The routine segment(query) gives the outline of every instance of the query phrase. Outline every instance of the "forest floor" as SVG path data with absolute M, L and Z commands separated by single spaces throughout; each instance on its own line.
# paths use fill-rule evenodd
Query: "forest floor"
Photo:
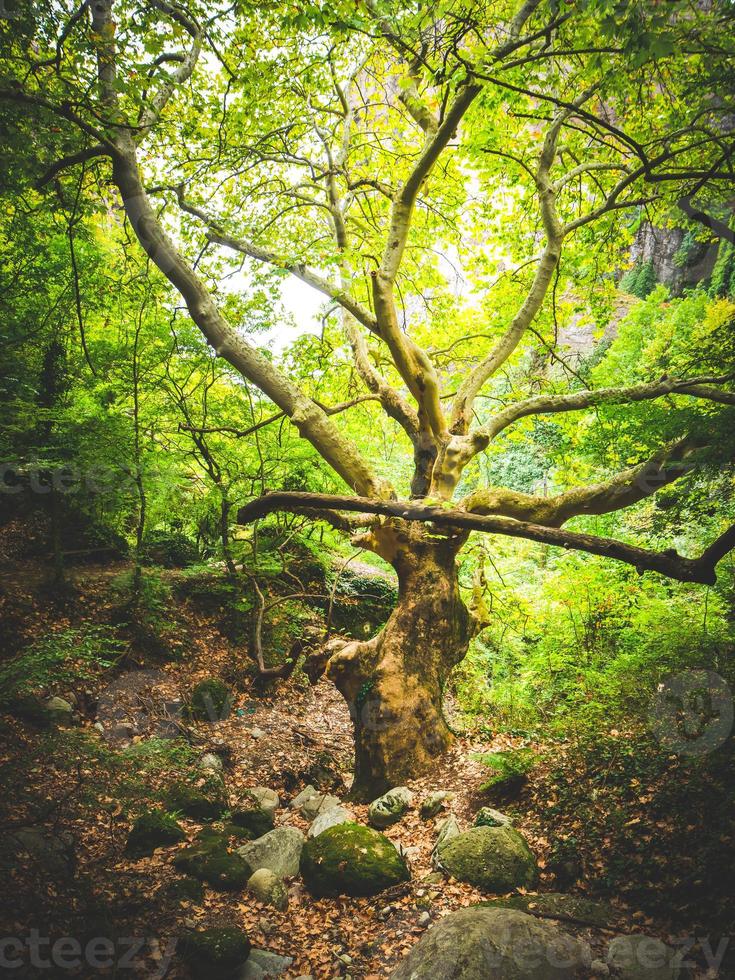
M 145 940 L 136 954 L 134 976 L 189 976 L 171 950 L 184 929 L 216 924 L 235 924 L 246 928 L 254 945 L 295 959 L 285 977 L 384 979 L 434 920 L 489 897 L 468 885 L 435 876 L 430 856 L 444 812 L 433 821 L 420 820 L 417 804 L 434 789 L 453 792 L 449 808 L 464 830 L 482 805 L 494 805 L 509 812 L 537 855 L 541 872 L 539 891 L 562 891 L 605 901 L 603 927 L 564 922 L 559 926 L 585 938 L 598 958 L 616 933 L 644 932 L 676 943 L 691 935 L 697 977 L 707 977 L 705 936 L 714 947 L 732 910 L 729 886 L 719 895 L 702 867 L 694 842 L 718 786 L 707 779 L 688 794 L 685 814 L 671 813 L 670 792 L 682 779 L 681 763 L 672 757 L 652 770 L 629 752 L 630 733 L 605 732 L 604 749 L 591 752 L 565 742 L 539 744 L 519 735 L 493 734 L 488 719 L 478 719 L 472 733 L 464 732 L 430 775 L 408 784 L 415 797 L 410 813 L 385 833 L 408 854 L 412 881 L 376 898 L 313 899 L 298 879 L 289 884 L 289 910 L 281 913 L 257 903 L 247 892 L 224 893 L 207 888 L 201 902 L 173 904 L 168 895 L 174 848 L 158 849 L 152 857 L 135 860 L 123 854 L 132 808 L 116 795 L 115 758 L 126 768 L 138 766 L 151 791 L 167 776 L 165 759 L 158 771 L 140 747 L 159 743 L 167 706 L 180 700 L 197 680 L 214 675 L 230 677 L 239 654 L 218 629 L 217 618 L 184 601 L 171 610 L 179 653 L 177 660 L 119 665 L 112 676 L 92 676 L 75 691 L 52 684 L 50 692 L 75 699 L 76 728 L 46 735 L 15 719 L 4 720 L 0 737 L 0 772 L 10 777 L 5 798 L 5 830 L 35 824 L 74 841 L 74 867 L 67 878 L 50 876 L 32 862 L 12 870 L 11 887 L 4 890 L 2 935 L 24 937 L 32 927 L 49 936 L 73 935 L 93 913 L 123 942 L 134 936 Z M 225 777 L 230 795 L 259 784 L 274 788 L 282 798 L 275 825 L 291 824 L 306 832 L 308 824 L 286 803 L 304 787 L 311 764 L 328 757 L 343 786 L 337 793 L 364 823 L 368 808 L 347 801 L 352 751 L 350 718 L 343 700 L 325 679 L 311 688 L 299 674 L 265 693 L 240 683 L 231 717 L 215 723 L 188 724 L 186 737 L 197 752 L 216 751 L 225 761 Z M 0 580 L 0 613 L 14 647 L 37 635 L 85 622 L 108 622 L 114 606 L 108 584 L 117 567 L 88 567 L 76 573 L 72 592 L 64 599 L 49 599 L 32 569 L 6 569 Z M 539 751 L 540 761 L 515 799 L 498 804 L 478 790 L 489 775 L 478 754 L 524 746 Z M 717 830 L 723 856 L 714 860 L 731 882 L 732 837 L 729 828 Z M 131 726 L 121 736 L 103 733 L 110 716 Z M 190 839 L 203 826 L 185 820 Z M 711 905 L 697 897 L 702 888 Z

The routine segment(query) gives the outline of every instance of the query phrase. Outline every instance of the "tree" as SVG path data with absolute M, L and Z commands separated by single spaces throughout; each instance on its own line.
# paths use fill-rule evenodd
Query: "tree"
M 727 3 L 666 5 L 598 0 L 561 5 L 543 0 L 408 4 L 368 0 L 363 4 L 263 5 L 87 0 L 74 11 L 57 4 L 32 27 L 34 41 L 5 39 L 3 96 L 22 129 L 30 118 L 53 133 L 38 186 L 51 185 L 82 164 L 109 173 L 139 245 L 184 299 L 189 314 L 216 353 L 275 405 L 343 482 L 343 493 L 275 492 L 258 497 L 239 512 L 244 523 L 278 509 L 309 513 L 345 532 L 393 566 L 399 578 L 399 605 L 376 638 L 331 648 L 321 661 L 350 706 L 356 732 L 356 794 L 370 795 L 428 768 L 452 741 L 440 707 L 445 679 L 465 655 L 478 620 L 464 604 L 457 581 L 456 558 L 472 531 L 519 537 L 612 558 L 683 581 L 712 583 L 716 564 L 735 544 L 735 528 L 728 529 L 695 559 L 563 527 L 570 519 L 628 508 L 688 473 L 711 448 L 682 403 L 730 409 L 732 369 L 642 379 L 611 387 L 585 388 L 574 371 L 536 373 L 527 355 L 537 347 L 564 365 L 555 330 L 558 295 L 599 297 L 620 251 L 627 216 L 643 207 L 663 214 L 678 200 L 731 183 L 730 100 L 694 89 L 693 79 L 703 60 L 726 63 L 733 46 Z M 572 474 L 554 496 L 476 485 L 476 459 L 524 420 L 650 402 L 666 398 L 679 428 L 658 445 L 644 438 L 625 466 L 611 473 L 615 452 L 602 462 L 605 478 L 577 485 Z M 363 392 L 331 407 L 317 396 L 318 381 L 289 371 L 239 333 L 222 271 L 228 258 L 298 277 L 328 299 L 325 331 L 335 339 L 335 370 L 348 366 Z M 354 440 L 341 414 L 366 398 L 389 419 L 375 418 L 376 432 L 392 425 L 412 461 L 410 488 L 397 486 L 376 463 L 376 452 Z M 471 274 L 480 295 L 475 308 L 457 301 L 446 276 L 452 257 Z M 497 303 L 488 282 L 504 263 L 509 282 Z

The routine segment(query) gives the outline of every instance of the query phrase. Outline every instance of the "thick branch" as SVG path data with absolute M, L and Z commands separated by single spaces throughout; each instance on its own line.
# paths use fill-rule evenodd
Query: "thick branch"
M 249 523 L 277 510 L 301 511 L 317 509 L 341 510 L 382 515 L 386 517 L 434 524 L 445 528 L 474 530 L 521 538 L 569 549 L 578 550 L 618 560 L 634 566 L 640 572 L 650 570 L 680 581 L 713 584 L 716 580 L 715 563 L 735 546 L 735 531 L 726 532 L 715 544 L 711 553 L 706 551 L 699 559 L 688 559 L 672 551 L 656 552 L 636 547 L 617 540 L 544 526 L 499 516 L 478 516 L 460 510 L 419 504 L 414 502 L 300 493 L 277 492 L 255 499 L 238 512 L 239 523 Z

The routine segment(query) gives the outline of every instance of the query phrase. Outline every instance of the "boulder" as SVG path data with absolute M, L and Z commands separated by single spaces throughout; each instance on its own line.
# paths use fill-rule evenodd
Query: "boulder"
M 64 698 L 56 696 L 50 698 L 46 701 L 44 706 L 52 722 L 61 725 L 70 725 L 73 720 L 74 709 L 72 704 Z
M 454 980 L 572 980 L 589 976 L 589 952 L 585 946 L 556 926 L 514 910 L 472 908 L 451 913 L 429 929 L 392 974 L 390 980 L 434 980 L 438 977 L 450 977 Z
M 179 944 L 180 951 L 195 977 L 205 980 L 227 980 L 236 976 L 238 971 L 249 957 L 251 945 L 247 933 L 241 929 L 233 927 L 218 927 L 184 934 Z
M 280 955 L 268 950 L 252 949 L 248 960 L 236 975 L 237 980 L 264 980 L 280 976 L 286 972 L 293 962 L 293 958 Z
M 452 792 L 444 791 L 437 791 L 430 794 L 422 801 L 419 811 L 421 818 L 425 820 L 429 820 L 438 815 L 441 810 L 445 808 L 446 804 L 453 796 Z
M 69 832 L 49 833 L 35 827 L 22 827 L 7 836 L 8 849 L 14 863 L 25 855 L 30 856 L 37 867 L 45 876 L 64 877 L 72 873 L 76 862 L 75 855 L 75 840 Z
M 606 903 L 557 892 L 545 892 L 537 894 L 517 895 L 493 899 L 480 903 L 475 907 L 500 908 L 509 908 L 531 913 L 544 918 L 591 926 L 602 929 L 614 928 L 619 916 L 613 907 Z
M 335 796 L 328 794 L 317 793 L 307 799 L 299 808 L 302 815 L 308 820 L 313 820 L 319 815 L 327 812 L 333 808 L 339 806 L 340 800 Z
M 288 906 L 288 892 L 281 878 L 266 868 L 260 868 L 248 879 L 247 886 L 258 901 L 284 912 Z
M 227 800 L 224 785 L 219 778 L 213 776 L 205 779 L 198 785 L 182 781 L 175 784 L 168 789 L 164 796 L 164 803 L 168 809 L 198 820 L 216 820 L 227 807 Z
M 280 800 L 278 794 L 273 790 L 267 787 L 261 786 L 257 786 L 247 792 L 254 798 L 262 809 L 274 815 L 280 804 Z
M 237 853 L 250 869 L 250 874 L 262 868 L 268 869 L 279 877 L 289 877 L 298 874 L 301 854 L 305 839 L 301 831 L 292 827 L 278 827 L 258 839 L 238 848 Z
M 355 896 L 370 896 L 409 879 L 409 872 L 405 862 L 391 841 L 381 833 L 355 823 L 342 823 L 327 829 L 307 842 L 301 856 L 301 872 L 308 890 L 316 897 L 334 896 L 343 894 Z
M 201 880 L 189 876 L 176 879 L 169 884 L 166 890 L 169 897 L 173 900 L 180 903 L 196 903 L 201 902 L 204 896 L 204 890 Z
M 142 814 L 135 821 L 128 836 L 126 847 L 126 851 L 129 855 L 137 857 L 152 854 L 157 847 L 169 846 L 180 842 L 186 838 L 185 832 L 173 815 L 159 811 L 154 810 Z
M 207 771 L 218 773 L 222 773 L 224 767 L 222 759 L 217 755 L 213 753 L 205 753 L 199 761 L 199 767 Z
M 439 859 L 438 854 L 440 846 L 446 841 L 450 840 L 457 836 L 461 833 L 461 829 L 455 815 L 450 815 L 440 826 L 437 840 L 432 851 L 431 860 L 434 867 L 439 867 Z
M 334 806 L 328 810 L 319 814 L 308 829 L 307 834 L 307 838 L 312 838 L 317 836 L 330 827 L 349 822 L 355 822 L 355 816 L 351 811 L 341 806 Z
M 304 803 L 312 797 L 318 795 L 317 789 L 312 785 L 307 785 L 298 795 L 291 800 L 290 807 L 297 810 L 300 810 Z
M 607 964 L 619 980 L 677 980 L 681 973 L 680 956 L 658 939 L 643 935 L 617 936 L 610 942 L 607 955 Z
M 274 817 L 272 812 L 267 811 L 258 805 L 233 810 L 231 814 L 231 822 L 244 831 L 252 841 L 268 833 L 274 826 Z
M 521 834 L 509 827 L 482 827 L 475 827 L 441 843 L 437 849 L 437 859 L 440 866 L 458 880 L 472 884 L 486 892 L 504 893 L 520 887 L 531 887 L 536 883 L 538 871 L 534 856 Z
M 413 795 L 407 787 L 395 787 L 371 803 L 368 810 L 368 820 L 371 825 L 379 829 L 384 829 L 398 822 L 407 811 L 413 799 Z
M 200 838 L 194 845 L 179 852 L 175 855 L 173 863 L 178 870 L 206 882 L 218 890 L 227 891 L 237 890 L 244 887 L 251 874 L 250 866 L 236 853 L 230 853 L 223 838 L 213 833 Z
M 513 822 L 511 818 L 502 812 L 490 807 L 483 807 L 477 812 L 473 826 L 488 826 L 490 827 L 513 826 Z
M 228 718 L 231 712 L 233 698 L 231 689 L 221 679 L 212 677 L 204 680 L 195 685 L 190 693 L 188 707 L 191 718 L 196 721 L 213 723 Z

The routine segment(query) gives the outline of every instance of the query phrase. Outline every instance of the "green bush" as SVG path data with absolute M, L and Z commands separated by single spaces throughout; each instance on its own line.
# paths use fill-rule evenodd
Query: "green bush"
M 198 562 L 199 556 L 195 543 L 183 533 L 178 531 L 155 530 L 148 532 L 144 539 L 139 560 L 145 564 L 161 566 L 167 568 L 183 568 Z

